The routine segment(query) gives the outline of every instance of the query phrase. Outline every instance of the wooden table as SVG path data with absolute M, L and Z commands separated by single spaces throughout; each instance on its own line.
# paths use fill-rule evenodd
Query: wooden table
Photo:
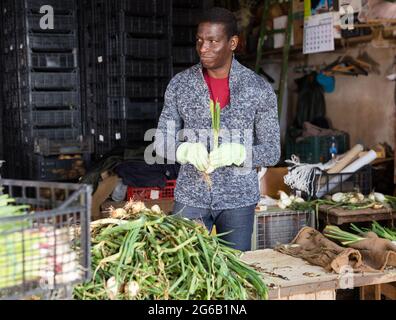
M 392 210 L 387 208 L 379 209 L 373 209 L 371 208 L 355 210 L 347 210 L 340 208 L 331 208 L 327 205 L 323 205 L 319 207 L 319 212 L 318 216 L 319 220 L 324 222 L 325 224 L 340 225 L 347 223 L 367 222 L 385 220 L 392 220 L 396 218 L 396 213 Z
M 243 253 L 242 260 L 250 264 L 254 264 L 270 287 L 269 298 L 272 300 L 336 300 L 336 289 L 342 289 L 377 285 L 382 284 L 396 282 L 396 268 L 376 273 L 359 273 L 344 275 L 326 272 L 326 270 L 321 267 L 311 265 L 304 260 L 280 253 L 271 249 L 266 249 Z

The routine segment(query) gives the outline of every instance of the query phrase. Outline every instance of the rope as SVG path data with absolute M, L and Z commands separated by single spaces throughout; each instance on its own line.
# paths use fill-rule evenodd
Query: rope
M 322 172 L 328 168 L 331 164 L 324 164 L 320 163 L 314 164 L 310 164 L 300 163 L 299 157 L 292 155 L 290 160 L 286 160 L 285 162 L 293 165 L 288 168 L 288 174 L 284 178 L 284 183 L 292 189 L 296 190 L 300 190 L 308 194 L 310 197 L 314 195 L 315 189 L 315 178 L 318 174 L 319 178 L 317 181 L 319 186 L 321 180 Z

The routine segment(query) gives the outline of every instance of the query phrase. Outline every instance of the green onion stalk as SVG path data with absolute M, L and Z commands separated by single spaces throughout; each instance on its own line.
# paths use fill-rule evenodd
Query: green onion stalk
M 210 99 L 210 109 L 212 121 L 213 141 L 213 150 L 217 149 L 219 145 L 220 123 L 220 117 L 221 109 L 220 104 L 217 100 L 215 104 L 214 101 Z M 208 185 L 209 189 L 211 189 L 212 185 L 212 181 L 210 175 L 214 170 L 214 168 L 210 165 L 204 173 L 204 178 Z

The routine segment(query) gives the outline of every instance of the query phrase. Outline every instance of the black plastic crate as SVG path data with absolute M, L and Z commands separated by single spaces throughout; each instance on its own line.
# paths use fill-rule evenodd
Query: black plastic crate
M 123 75 L 131 77 L 171 77 L 171 65 L 170 60 L 165 59 L 159 60 L 126 60 L 125 57 L 119 57 L 109 62 L 110 75 L 114 76 L 118 76 Z
M 132 145 L 133 143 L 144 142 L 144 136 L 147 131 L 151 129 L 156 128 L 156 123 L 154 120 L 153 122 L 147 121 L 142 122 L 128 121 L 127 126 L 127 144 Z
M 76 180 L 85 174 L 86 171 L 83 158 L 64 159 L 57 157 L 45 157 L 38 155 L 33 155 L 32 158 L 33 167 L 32 173 L 33 177 L 31 178 L 47 181 L 61 181 Z
M 71 11 L 76 10 L 76 0 L 28 0 L 26 1 L 27 5 L 27 9 L 32 11 L 35 12 L 39 12 L 41 7 L 45 5 L 49 5 L 53 7 L 55 12 L 66 11 Z
M 127 96 L 131 98 L 158 98 L 163 97 L 167 86 L 168 81 L 158 81 L 160 80 L 147 81 L 125 80 L 121 78 L 116 78 L 109 82 L 109 95 L 114 97 L 121 96 Z
M 28 29 L 32 31 L 37 31 L 44 32 L 42 31 L 61 32 L 70 31 L 75 30 L 76 32 L 78 27 L 77 22 L 77 18 L 75 14 L 65 15 L 55 15 L 54 18 L 54 29 L 47 29 L 45 30 L 41 29 L 40 25 L 40 21 L 43 16 L 42 14 L 30 14 L 28 17 Z
M 196 28 L 194 27 L 190 27 L 177 26 L 173 27 L 173 43 L 177 45 L 178 44 L 195 44 L 196 40 Z
M 110 38 L 110 53 L 113 55 L 126 55 L 134 58 L 147 59 L 151 59 L 164 58 L 169 57 L 170 53 L 170 44 L 168 40 L 149 39 L 131 38 L 124 36 L 114 36 Z
M 92 136 L 88 136 L 90 137 L 85 137 L 81 139 L 73 140 L 56 141 L 50 140 L 46 138 L 35 139 L 34 144 L 34 153 L 39 154 L 46 156 L 55 155 L 63 154 L 61 155 L 70 154 L 89 154 L 93 152 L 93 141 Z
M 29 47 L 34 50 L 46 51 L 59 50 L 72 50 L 78 48 L 78 41 L 76 33 L 64 34 L 58 34 L 44 33 L 40 34 L 36 33 L 30 33 L 28 36 Z
M 31 53 L 30 62 L 29 66 L 33 68 L 48 69 L 72 69 L 77 67 L 77 57 L 75 52 L 71 53 Z
M 110 1 L 110 4 L 113 10 L 123 10 L 129 14 L 133 14 L 139 16 L 148 16 L 157 15 L 157 16 L 170 14 L 171 8 L 171 4 L 172 0 L 160 0 L 162 1 L 154 0 L 135 0 L 131 1 L 125 0 L 119 0 L 117 1 Z
M 80 105 L 79 96 L 78 92 L 69 91 L 50 91 L 46 92 L 29 92 L 23 95 L 23 107 L 28 108 L 29 106 L 42 107 L 75 107 Z
M 191 9 L 175 8 L 173 11 L 173 25 L 176 26 L 196 26 L 198 23 L 203 10 L 200 9 Z
M 129 97 L 144 98 L 159 98 L 164 96 L 168 82 L 169 81 L 156 81 L 156 83 L 151 82 L 135 81 L 127 81 L 126 86 L 127 93 Z
M 328 162 L 331 158 L 330 148 L 335 141 L 338 150 L 338 154 L 343 154 L 349 150 L 349 134 L 345 132 L 341 132 L 336 135 L 323 136 L 319 136 L 299 137 L 295 139 L 288 134 L 286 137 L 286 158 L 289 159 L 294 155 L 298 156 L 301 163 L 311 163 L 315 164 L 321 162 Z
M 172 51 L 173 56 L 173 60 L 174 64 L 177 63 L 193 64 L 198 62 L 199 60 L 195 47 L 173 47 L 173 53 Z
M 173 0 L 172 3 L 173 7 L 176 8 L 176 7 L 183 8 L 201 8 L 204 2 L 203 0 Z
M 133 102 L 128 98 L 109 98 L 109 102 L 110 118 L 113 119 L 139 120 L 150 119 L 158 119 L 159 104 L 155 102 Z
M 117 17 L 113 17 L 110 22 L 110 32 L 116 33 L 119 32 L 125 32 L 134 34 L 155 36 L 158 35 L 163 35 L 168 33 L 169 21 L 164 17 L 139 17 L 123 16 L 124 23 Z
M 35 89 L 73 89 L 78 87 L 78 74 L 74 72 L 66 73 L 58 73 L 30 72 L 31 80 L 31 86 Z
M 58 126 L 81 127 L 81 117 L 80 110 L 52 110 L 48 111 L 37 111 L 25 112 L 23 117 L 25 126 L 31 123 L 35 127 L 49 127 Z
M 50 129 L 34 129 L 33 132 L 33 137 L 36 138 L 46 138 L 50 140 L 54 140 L 58 141 L 63 140 L 78 140 L 81 135 L 81 128 L 52 128 Z

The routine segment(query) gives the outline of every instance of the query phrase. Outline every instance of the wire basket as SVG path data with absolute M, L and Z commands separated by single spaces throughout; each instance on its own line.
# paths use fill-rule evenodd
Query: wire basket
M 268 211 L 260 212 L 255 214 L 254 227 L 252 237 L 252 250 L 257 250 L 269 248 L 273 248 L 280 244 L 287 244 L 291 242 L 298 233 L 300 229 L 306 226 L 315 226 L 315 215 L 310 211 L 298 211 L 287 209 L 283 210 L 279 208 L 275 207 L 273 208 L 269 208 Z
M 15 180 L 0 180 L 0 184 L 3 188 L 2 192 L 14 199 L 16 203 L 30 206 L 22 215 L 0 217 L 0 299 L 14 299 L 30 297 L 36 295 L 44 299 L 51 297 L 60 299 L 57 293 L 62 292 L 62 297 L 70 299 L 73 285 L 84 281 L 90 278 L 90 227 L 91 199 L 92 187 L 88 185 Z
M 316 175 L 314 179 L 314 194 L 316 198 L 321 198 L 328 194 L 333 194 L 339 192 L 352 192 L 356 191 L 366 195 L 372 191 L 372 168 L 369 164 L 357 171 L 349 173 L 343 173 L 329 174 L 324 172 L 320 175 Z

